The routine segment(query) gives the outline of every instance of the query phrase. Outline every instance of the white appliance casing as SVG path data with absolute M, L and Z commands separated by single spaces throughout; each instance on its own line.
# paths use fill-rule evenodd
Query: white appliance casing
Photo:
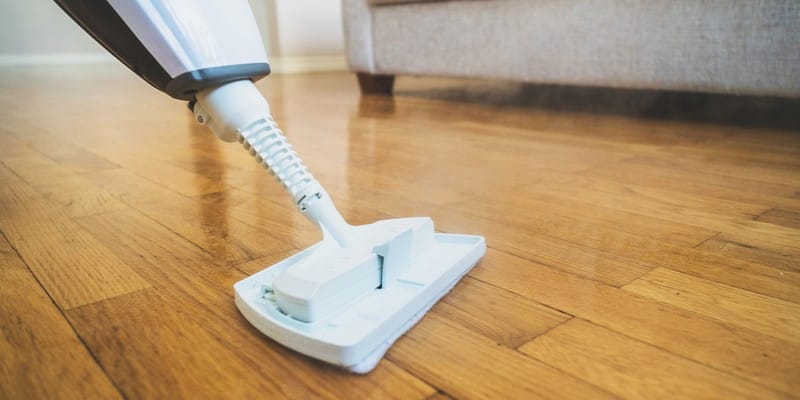
M 268 63 L 267 57 L 255 19 L 247 0 L 159 0 L 155 1 L 143 0 L 108 0 L 110 4 L 142 43 L 169 75 L 173 78 L 187 72 L 209 68 L 241 64 Z

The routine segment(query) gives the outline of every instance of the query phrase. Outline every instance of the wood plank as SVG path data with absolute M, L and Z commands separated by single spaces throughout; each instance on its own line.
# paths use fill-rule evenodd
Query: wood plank
M 471 213 L 471 201 L 462 205 L 440 209 L 431 210 L 431 215 L 439 230 L 452 233 L 469 233 L 483 235 L 487 240 L 489 246 L 582 276 L 593 279 L 616 286 L 621 286 L 637 278 L 654 267 L 633 259 L 597 249 L 596 240 L 615 244 L 627 242 L 618 239 L 623 232 L 606 229 L 600 226 L 589 224 L 572 224 L 564 222 L 558 225 L 529 223 L 526 214 L 506 213 L 493 214 L 484 217 Z M 536 233 L 537 229 L 546 233 Z M 584 235 L 589 239 L 583 240 Z M 591 245 L 585 245 L 584 241 Z
M 213 197 L 213 201 L 202 201 L 177 194 L 126 170 L 118 169 L 85 175 L 88 179 L 119 198 L 131 207 L 136 209 L 205 250 L 215 257 L 234 262 L 239 262 L 294 248 L 290 244 L 275 237 L 267 230 L 248 224 L 230 216 L 228 211 L 229 203 L 227 191 L 207 195 Z
M 68 214 L 72 217 L 76 217 L 117 210 L 124 209 L 125 205 L 112 196 L 106 191 L 96 185 L 38 152 L 34 151 L 20 157 L 6 158 L 4 162 L 36 190 L 46 198 L 54 201 L 65 207 Z
M 715 221 L 727 221 L 737 218 L 751 219 L 767 210 L 767 206 L 747 203 L 740 200 L 721 200 L 702 195 L 679 192 L 661 188 L 653 188 L 637 184 L 623 184 L 600 178 L 592 178 L 584 175 L 552 174 L 526 188 L 532 191 L 538 191 L 555 195 L 570 196 L 588 203 L 600 199 L 596 204 L 614 209 L 620 209 L 643 215 L 669 217 L 663 218 L 694 226 L 694 224 L 682 221 L 691 216 L 704 217 L 698 222 Z M 626 207 L 637 202 L 642 203 L 637 207 Z
M 120 166 L 98 155 L 84 149 L 60 135 L 44 135 L 42 136 L 29 136 L 23 139 L 29 145 L 39 152 L 45 155 L 60 166 L 73 172 L 78 173 L 96 172 L 101 170 L 118 168 Z
M 650 299 L 630 292 L 560 271 L 511 255 L 489 249 L 485 259 L 471 272 L 471 276 L 527 297 L 535 301 L 626 335 L 712 367 L 787 393 L 800 392 L 800 359 L 794 356 L 800 353 L 800 347 L 793 342 L 780 339 L 746 328 L 720 322 L 682 308 Z
M 800 212 L 781 209 L 771 209 L 756 218 L 757 220 L 796 229 L 800 229 Z
M 397 217 L 401 217 L 428 214 L 431 209 L 449 206 L 475 197 L 473 194 L 448 190 L 439 186 L 420 183 L 416 181 L 403 179 L 393 175 L 384 175 L 367 172 L 357 168 L 347 171 L 343 178 L 337 178 L 323 171 L 316 177 L 325 185 L 327 190 L 335 200 L 336 204 L 346 205 L 351 208 L 358 209 L 373 209 L 380 212 Z
M 12 134 L 8 127 L 5 127 L 0 133 L 0 155 L 3 159 L 24 155 L 33 151 L 33 149 L 24 142 L 18 139 Z
M 262 197 L 233 188 L 226 191 L 225 201 L 228 214 L 233 218 L 267 230 L 272 236 L 299 249 L 305 248 L 321 240 L 321 232 L 311 222 L 298 212 L 288 197 L 277 195 L 285 201 L 275 202 L 269 197 Z M 210 194 L 196 198 L 202 203 L 210 207 L 219 207 L 220 196 Z M 270 186 L 274 186 L 274 182 L 270 182 Z
M 800 304 L 785 301 L 691 276 L 664 268 L 657 268 L 633 282 L 623 287 L 626 290 L 659 301 L 675 305 L 724 322 L 749 328 L 769 335 L 800 344 Z M 800 292 L 800 285 L 794 288 Z
M 620 286 L 656 267 L 661 266 L 730 285 L 787 300 L 794 301 L 798 299 L 797 287 L 798 277 L 796 273 L 782 270 L 795 267 L 797 257 L 790 254 L 778 254 L 744 246 L 729 253 L 705 250 L 707 245 L 694 249 L 673 244 L 669 241 L 662 241 L 609 228 L 592 223 L 578 221 L 570 223 L 566 220 L 551 219 L 552 223 L 528 224 L 529 217 L 519 214 L 507 215 L 502 212 L 483 214 L 478 219 L 469 210 L 474 208 L 469 201 L 463 206 L 440 212 L 435 215 L 440 227 L 457 232 L 476 232 L 481 233 L 493 240 L 492 245 L 499 249 L 545 264 L 616 286 Z M 557 237 L 544 239 L 530 234 L 532 230 Z M 725 234 L 709 239 L 712 244 Z M 506 205 L 504 200 L 495 206 L 499 209 Z
M 459 210 L 485 218 L 499 219 L 505 223 L 525 227 L 537 232 L 557 237 L 573 237 L 575 231 L 606 232 L 618 231 L 650 239 L 687 246 L 693 246 L 715 235 L 716 231 L 662 219 L 653 218 L 644 215 L 602 206 L 584 201 L 578 197 L 551 195 L 541 192 L 534 187 L 519 188 L 517 195 L 496 199 L 491 196 L 482 196 L 462 202 L 456 206 Z M 537 211 L 528 213 L 514 213 L 507 210 L 520 210 L 529 208 Z
M 439 227 L 454 232 L 478 232 L 489 238 L 491 246 L 529 259 L 616 286 L 624 285 L 653 268 L 662 266 L 722 283 L 791 301 L 800 300 L 797 288 L 800 277 L 795 272 L 788 273 L 771 265 L 777 254 L 762 252 L 743 259 L 737 254 L 726 255 L 700 249 L 687 248 L 668 236 L 682 234 L 681 226 L 661 228 L 659 220 L 641 217 L 643 224 L 635 229 L 623 227 L 638 219 L 636 214 L 621 214 L 615 217 L 615 212 L 564 197 L 544 197 L 545 201 L 537 204 L 536 199 L 539 194 L 531 190 L 521 189 L 522 199 L 505 198 L 491 201 L 487 198 L 480 197 L 439 211 L 434 215 Z M 586 209 L 585 219 L 563 217 L 557 213 L 566 213 L 571 209 Z M 524 209 L 529 206 L 537 211 L 532 213 L 508 213 L 512 209 Z M 646 234 L 647 223 L 652 224 L 653 230 L 664 234 Z M 784 264 L 793 265 L 794 257 L 785 257 Z M 550 205 L 558 203 L 570 205 L 565 209 Z M 591 212 L 607 216 L 592 218 Z M 531 232 L 538 232 L 548 236 L 531 235 Z
M 734 177 L 708 173 L 704 171 L 679 169 L 648 165 L 646 159 L 635 159 L 624 160 L 616 164 L 605 165 L 585 172 L 587 176 L 606 179 L 625 184 L 635 184 L 724 200 L 737 200 L 759 205 L 788 207 L 792 209 L 800 209 L 800 201 L 789 197 L 795 190 L 794 186 L 773 184 Z
M 559 225 L 575 226 L 582 229 L 586 226 L 599 226 L 607 229 L 620 231 L 676 245 L 693 246 L 715 235 L 716 231 L 704 228 L 634 213 L 624 210 L 615 209 L 584 201 L 580 197 L 576 198 L 551 195 L 527 188 L 521 188 L 519 195 L 505 199 L 501 202 L 476 201 L 472 203 L 485 207 L 490 204 L 494 207 L 484 211 L 481 216 L 496 215 L 501 212 L 496 207 L 532 208 L 538 211 L 534 213 L 528 213 L 523 217 L 528 221 L 535 221 L 545 227 L 552 227 L 547 231 L 555 235 L 555 227 Z M 479 207 L 471 206 L 471 211 Z
M 563 251 L 555 243 L 546 243 L 531 237 L 530 232 L 537 232 L 614 255 L 599 255 L 589 259 L 581 266 L 571 267 L 570 272 L 585 274 L 580 271 L 596 271 L 600 276 L 594 278 L 613 285 L 659 265 L 688 270 L 700 271 L 712 264 L 717 270 L 724 269 L 732 274 L 747 272 L 752 268 L 771 270 L 762 266 L 745 263 L 737 257 L 724 257 L 700 250 L 688 249 L 666 236 L 656 237 L 624 227 L 614 228 L 611 219 L 606 222 L 601 221 L 607 217 L 591 218 L 588 214 L 585 219 L 577 220 L 551 213 L 552 206 L 544 203 L 530 203 L 538 211 L 531 213 L 507 213 L 507 209 L 520 209 L 525 206 L 522 200 L 511 200 L 507 198 L 491 201 L 482 197 L 434 214 L 440 227 L 453 232 L 479 232 L 494 240 L 494 245 L 503 250 L 524 256 L 551 265 L 566 264 L 570 258 L 588 254 L 586 250 Z M 654 232 L 661 230 L 658 220 L 642 217 L 643 221 L 652 223 Z M 585 202 L 583 207 L 598 214 L 607 213 Z M 551 260 L 544 259 L 550 248 L 558 249 Z M 607 268 L 603 266 L 617 256 L 620 262 Z M 554 197 L 548 202 L 553 203 L 570 201 L 564 198 Z M 628 225 L 628 216 L 617 220 L 618 225 Z M 533 192 L 524 192 L 523 197 L 536 196 Z M 581 207 L 579 202 L 575 202 L 574 209 Z M 636 215 L 629 215 L 629 219 L 636 220 Z M 727 274 L 718 274 L 723 280 Z
M 653 125 L 642 121 L 616 120 L 620 124 L 613 128 L 600 125 L 596 116 L 584 114 L 572 114 L 570 118 L 553 118 L 547 115 L 531 118 L 529 112 L 517 116 L 524 120 L 525 127 L 510 126 L 502 121 L 473 120 L 465 118 L 454 123 L 459 129 L 481 135 L 488 131 L 498 135 L 501 139 L 517 145 L 532 146 L 546 144 L 550 150 L 561 148 L 568 151 L 580 151 L 584 153 L 574 158 L 581 159 L 584 155 L 595 153 L 594 157 L 607 157 L 612 153 L 614 158 L 605 158 L 605 161 L 626 158 L 632 153 L 643 154 L 657 154 L 658 150 L 653 145 L 655 131 L 665 131 L 663 124 Z M 638 128 L 646 125 L 653 130 L 647 135 L 642 135 L 634 129 L 620 129 L 619 125 L 634 125 Z M 608 122 L 608 118 L 601 119 Z
M 799 264 L 795 261 L 800 259 L 800 249 L 797 244 L 789 241 L 779 240 L 771 240 L 775 238 L 767 236 L 760 239 L 749 232 L 735 231 L 723 231 L 715 238 L 725 241 L 739 244 L 752 249 L 758 249 L 773 253 L 773 255 L 788 258 L 791 264 L 790 269 L 797 269 Z
M 0 163 L 0 183 L 18 181 L 20 178 L 1 162 Z
M 702 160 L 714 159 L 715 163 L 724 164 L 734 164 L 745 163 L 762 167 L 783 169 L 795 167 L 799 167 L 797 145 L 790 140 L 784 135 L 771 135 L 773 140 L 754 137 L 747 128 L 730 127 L 724 130 L 717 127 L 716 131 L 728 136 L 720 138 L 714 146 L 698 146 L 702 141 L 691 143 L 682 143 L 678 145 L 660 149 L 661 155 L 668 159 L 682 159 L 682 155 L 687 154 Z
M 538 182 L 530 186 L 530 190 L 570 197 L 612 208 L 723 232 L 735 232 L 748 237 L 755 241 L 766 241 L 797 249 L 800 248 L 800 234 L 797 230 L 752 220 L 756 216 L 762 214 L 768 207 L 737 202 L 705 198 L 699 196 L 683 195 L 667 191 L 647 188 L 636 185 L 621 185 L 606 181 L 566 176 L 560 176 Z
M 403 120 L 380 124 L 376 129 L 389 134 L 374 135 L 375 143 L 370 143 L 369 149 L 378 153 L 379 162 L 371 168 L 382 176 L 394 176 L 434 186 L 440 185 L 445 181 L 451 190 L 459 192 L 490 192 L 495 189 L 500 190 L 531 181 L 538 175 L 552 171 L 573 172 L 583 170 L 605 162 L 617 160 L 623 157 L 622 153 L 610 154 L 588 148 L 571 147 L 551 144 L 505 134 L 502 130 L 492 131 L 492 140 L 486 144 L 486 130 L 467 129 L 458 125 L 434 122 L 425 119 L 413 120 Z M 490 145 L 491 151 L 486 151 L 485 145 Z M 476 160 L 467 164 L 462 160 Z
M 504 108 L 502 117 L 482 107 L 476 107 L 468 111 L 458 109 L 453 102 L 447 102 L 452 111 L 449 115 L 458 125 L 477 126 L 485 132 L 499 132 L 506 135 L 517 131 L 517 136 L 528 137 L 535 141 L 548 140 L 569 143 L 576 147 L 616 149 L 632 154 L 660 157 L 674 163 L 681 159 L 678 155 L 687 152 L 697 155 L 727 155 L 725 159 L 774 160 L 766 156 L 778 153 L 782 161 L 796 161 L 791 156 L 797 153 L 797 141 L 791 133 L 761 129 L 758 135 L 753 135 L 754 130 L 733 125 L 716 125 L 679 119 L 641 118 L 643 110 L 635 110 L 633 114 L 612 115 L 601 112 L 574 112 L 569 109 L 552 110 L 544 108 L 510 107 Z M 598 102 L 582 92 L 578 98 L 564 99 L 576 103 L 590 103 L 594 107 L 599 102 L 619 101 L 620 97 L 610 96 Z M 517 92 L 517 101 L 510 104 L 521 103 L 528 104 L 532 99 L 519 91 L 518 85 L 512 84 L 510 89 Z M 499 84 L 494 83 L 480 94 L 485 97 L 487 93 L 497 93 Z M 450 87 L 457 90 L 468 83 L 463 82 Z M 541 93 L 543 88 L 537 86 L 534 92 Z M 422 90 L 416 96 L 432 90 Z
M 241 316 L 233 302 L 232 285 L 246 276 L 227 263 L 221 262 L 174 233 L 136 212 L 124 211 L 81 218 L 79 223 L 126 260 L 136 260 L 140 273 L 153 283 L 154 290 L 137 293 L 114 301 L 106 301 L 77 309 L 68 314 L 75 327 L 97 352 L 99 361 L 127 396 L 162 397 L 204 389 L 221 394 L 232 387 L 242 396 L 351 398 L 374 397 L 407 398 L 425 398 L 436 390 L 389 362 L 383 361 L 375 371 L 364 377 L 356 376 L 295 353 L 266 338 Z M 195 365 L 201 363 L 194 368 L 176 369 L 171 365 Z M 208 384 L 208 376 L 214 376 L 218 382 Z M 96 324 L 97 319 L 107 320 L 106 324 Z
M 729 399 L 743 399 L 786 398 L 784 394 L 772 391 L 756 384 L 689 360 L 578 318 L 574 318 L 521 347 L 520 351 L 570 374 L 581 378 L 623 398 L 632 399 L 720 398 Z
M 90 145 L 89 149 L 94 153 L 103 156 L 138 175 L 166 187 L 183 195 L 192 196 L 223 191 L 228 187 L 224 182 L 211 179 L 199 173 L 188 171 L 153 157 L 148 153 L 131 153 L 129 149 L 116 145 Z
M 287 351 L 263 351 L 265 342 L 253 328 L 220 330 L 218 321 L 212 328 L 203 324 L 211 318 L 196 315 L 207 312 L 206 308 L 192 302 L 176 303 L 173 296 L 160 295 L 160 291 L 150 290 L 69 311 L 69 318 L 89 345 L 95 349 L 98 360 L 115 380 L 126 397 L 145 398 L 171 398 L 194 397 L 201 394 L 210 398 L 234 397 L 327 398 L 367 398 L 423 399 L 435 391 L 393 365 L 384 364 L 367 379 L 304 359 Z M 232 322 L 238 325 L 248 324 L 232 307 L 232 299 L 228 298 Z M 189 367 L 175 368 L 176 364 Z
M 691 169 L 704 170 L 712 173 L 742 178 L 770 183 L 794 186 L 800 185 L 800 178 L 797 173 L 797 166 L 793 165 L 781 165 L 773 164 L 769 165 L 759 161 L 752 161 L 739 159 L 728 162 L 709 162 L 707 156 L 701 154 L 697 155 L 683 153 L 678 162 L 675 157 L 666 156 L 661 162 L 668 163 L 679 164 Z
M 773 267 L 769 260 L 762 257 L 752 259 L 758 263 L 743 259 L 705 250 L 685 249 L 669 249 L 675 255 L 671 261 L 658 264 L 667 268 L 690 275 L 753 292 L 796 303 L 800 303 L 800 273 L 795 271 L 787 271 Z
M 150 285 L 113 253 L 69 218 L 60 207 L 42 198 L 24 183 L 11 183 L 0 188 L 0 228 L 59 307 L 67 309 L 117 296 L 150 287 Z
M 446 296 L 433 309 L 444 317 L 510 348 L 516 348 L 537 336 L 568 320 L 571 316 L 541 305 L 526 298 L 471 278 L 466 277 Z
M 709 254 L 713 254 L 732 259 L 737 259 L 753 263 L 761 263 L 780 270 L 800 272 L 800 264 L 798 256 L 789 252 L 782 252 L 755 246 L 749 244 L 737 242 L 727 234 L 723 233 L 715 237 L 704 242 L 695 248 Z
M 446 393 L 439 391 L 432 395 L 427 398 L 426 400 L 452 400 L 454 399 L 446 394 Z
M 239 263 L 234 264 L 235 268 L 247 275 L 252 275 L 285 259 L 301 251 L 297 249 L 292 249 L 281 252 L 277 252 L 261 257 Z
M 70 326 L 4 237 L 0 235 L 0 333 L 0 397 L 5 399 L 24 398 L 99 398 L 116 399 L 121 397 L 112 383 L 93 359 L 92 355 L 83 345 Z
M 321 240 L 321 233 L 318 228 L 299 212 L 288 196 L 282 193 L 274 199 L 268 195 L 260 196 L 237 189 L 226 190 L 226 206 L 231 217 L 266 230 L 274 237 L 299 249 L 308 247 Z M 354 225 L 370 223 L 393 217 L 375 209 L 360 207 L 343 202 L 338 202 L 337 207 L 347 222 Z M 212 195 L 205 195 L 198 198 L 202 201 L 216 207 L 215 203 L 219 201 L 219 197 Z M 274 182 L 270 182 L 270 186 L 275 186 Z
M 535 360 L 526 357 L 468 329 L 453 323 L 437 313 L 429 313 L 418 325 L 400 339 L 386 355 L 389 359 L 418 376 L 423 376 L 434 385 L 457 398 L 566 398 L 575 399 L 582 398 L 597 399 L 614 397 L 595 387 Z

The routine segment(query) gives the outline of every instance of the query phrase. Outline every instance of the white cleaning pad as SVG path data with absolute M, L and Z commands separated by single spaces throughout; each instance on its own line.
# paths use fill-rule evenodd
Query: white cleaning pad
M 406 268 L 383 287 L 374 289 L 354 300 L 334 313 L 313 322 L 306 322 L 288 315 L 278 306 L 273 289 L 274 279 L 288 268 L 308 257 L 324 243 L 318 244 L 234 284 L 236 304 L 247 320 L 263 333 L 278 342 L 303 354 L 343 367 L 352 372 L 363 374 L 372 370 L 395 341 L 418 322 L 427 311 L 459 281 L 477 262 L 485 254 L 485 242 L 481 236 L 449 234 L 433 234 L 424 251 Z
M 457 280 L 444 291 L 443 291 L 423 309 L 422 309 L 409 320 L 397 331 L 363 360 L 357 364 L 346 368 L 351 372 L 358 374 L 366 374 L 375 368 L 384 355 L 393 344 L 397 340 L 419 322 L 426 313 L 443 297 L 454 287 L 458 280 Z

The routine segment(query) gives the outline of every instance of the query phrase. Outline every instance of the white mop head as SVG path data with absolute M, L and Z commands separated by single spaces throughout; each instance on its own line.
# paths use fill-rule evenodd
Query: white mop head
M 429 218 L 407 218 L 379 222 L 355 228 L 357 237 L 369 244 L 366 257 L 358 250 L 351 255 L 329 242 L 322 242 L 235 284 L 236 304 L 244 316 L 259 330 L 276 341 L 301 353 L 342 367 L 354 373 L 364 374 L 372 370 L 395 341 L 416 324 L 428 310 L 458 282 L 485 253 L 484 239 L 478 236 L 433 233 L 433 225 Z M 377 275 L 371 272 L 377 264 Z

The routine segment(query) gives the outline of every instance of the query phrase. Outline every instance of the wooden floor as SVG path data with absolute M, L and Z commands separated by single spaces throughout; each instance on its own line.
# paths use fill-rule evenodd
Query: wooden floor
M 274 76 L 259 83 L 284 131 L 352 224 L 395 216 L 431 215 L 440 231 L 485 235 L 489 249 L 480 264 L 414 328 L 396 343 L 373 373 L 356 377 L 282 348 L 250 326 L 235 309 L 231 284 L 319 240 L 319 236 L 279 187 L 238 145 L 223 143 L 194 122 L 184 104 L 161 95 L 119 66 L 55 69 L 0 69 L 0 398 L 377 398 L 422 399 L 464 398 L 669 399 L 800 398 L 800 133 L 791 127 L 799 118 L 755 104 L 716 109 L 716 101 L 623 92 L 607 94 L 588 91 L 590 106 L 563 105 L 560 97 L 581 97 L 580 91 L 496 83 L 400 78 L 396 97 L 360 97 L 351 74 Z M 784 124 L 748 119 L 736 126 L 726 122 L 753 111 Z M 703 117 L 670 114 L 669 108 L 712 110 Z

